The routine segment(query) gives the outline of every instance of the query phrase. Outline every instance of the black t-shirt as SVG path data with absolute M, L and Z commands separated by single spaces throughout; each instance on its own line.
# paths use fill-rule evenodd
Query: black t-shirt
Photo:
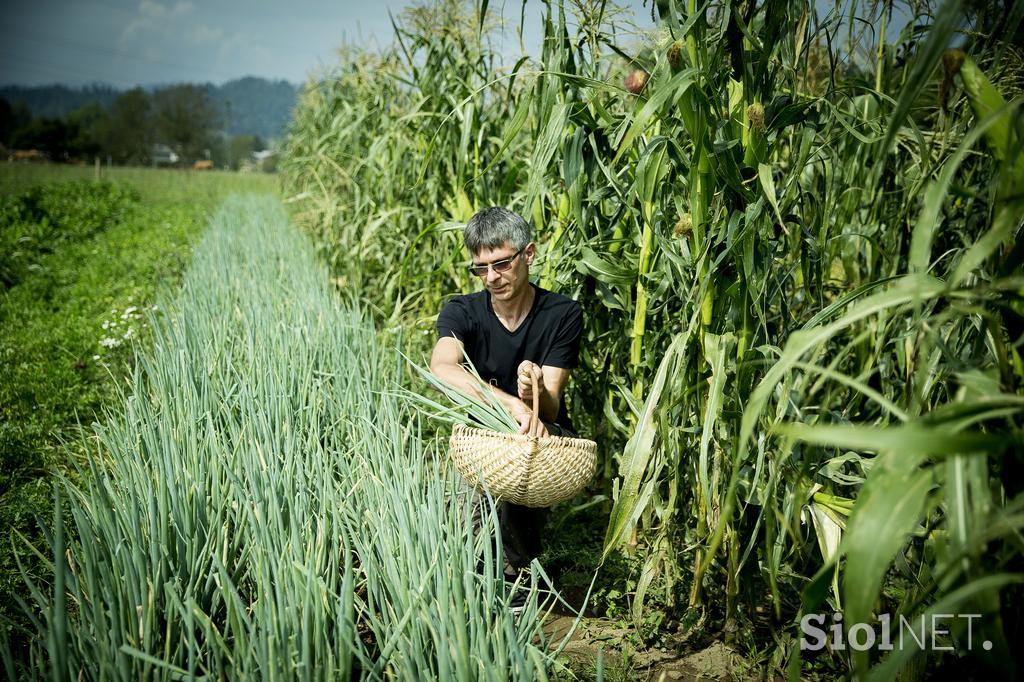
M 578 303 L 566 297 L 531 284 L 536 295 L 528 315 L 514 332 L 508 331 L 494 313 L 489 292 L 485 291 L 455 297 L 443 306 L 436 324 L 438 337 L 454 337 L 463 342 L 466 354 L 483 379 L 514 396 L 518 394 L 517 383 L 517 369 L 522 361 L 529 360 L 539 365 L 571 369 L 576 367 L 583 324 L 582 310 Z M 572 430 L 563 399 L 555 423 Z

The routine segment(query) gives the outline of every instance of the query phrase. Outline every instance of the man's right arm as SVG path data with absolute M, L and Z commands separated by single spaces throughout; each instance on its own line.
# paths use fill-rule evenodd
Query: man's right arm
M 433 374 L 446 383 L 463 391 L 484 399 L 482 392 L 484 386 L 462 367 L 464 355 L 461 343 L 453 337 L 440 337 L 435 345 L 431 358 L 430 369 Z M 531 410 L 524 402 L 517 397 L 509 394 L 496 387 L 486 386 L 504 405 L 520 425 L 520 433 L 528 433 Z M 543 422 L 538 421 L 538 432 L 533 435 L 544 436 L 548 434 Z

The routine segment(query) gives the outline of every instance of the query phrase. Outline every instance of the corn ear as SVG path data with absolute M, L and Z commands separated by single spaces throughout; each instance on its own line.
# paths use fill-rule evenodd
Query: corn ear
M 853 499 L 836 496 L 820 492 L 815 492 L 812 497 L 813 501 L 817 504 L 839 513 L 847 517 L 852 511 L 855 502 Z

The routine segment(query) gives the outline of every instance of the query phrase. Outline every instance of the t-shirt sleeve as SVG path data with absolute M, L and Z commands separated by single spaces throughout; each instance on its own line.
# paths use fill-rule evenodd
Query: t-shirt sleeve
M 583 315 L 581 306 L 576 301 L 571 301 L 560 321 L 552 346 L 543 363 L 543 365 L 571 369 L 577 367 L 580 344 L 583 328 Z
M 473 329 L 468 309 L 465 302 L 458 298 L 454 298 L 444 305 L 436 321 L 436 327 L 438 338 L 453 337 L 465 343 L 471 336 Z

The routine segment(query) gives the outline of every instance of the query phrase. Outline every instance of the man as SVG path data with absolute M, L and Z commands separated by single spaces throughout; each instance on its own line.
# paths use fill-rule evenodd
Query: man
M 481 210 L 467 222 L 463 241 L 472 258 L 471 271 L 481 279 L 485 290 L 454 298 L 445 305 L 437 319 L 438 338 L 431 359 L 431 371 L 443 381 L 469 392 L 491 390 L 520 424 L 520 433 L 529 434 L 533 395 L 532 376 L 537 384 L 540 419 L 532 435 L 573 435 L 563 399 L 570 370 L 576 366 L 583 323 L 581 307 L 575 301 L 532 284 L 529 280 L 529 267 L 537 256 L 531 226 L 520 216 L 499 206 Z M 504 503 L 499 510 L 507 563 L 514 569 L 523 569 L 539 551 L 540 528 L 544 519 L 541 511 Z M 483 388 L 462 366 L 467 356 L 489 387 Z
M 528 434 L 533 401 L 531 377 L 535 378 L 539 393 L 540 419 L 534 436 L 563 435 L 572 429 L 562 398 L 570 370 L 576 365 L 582 328 L 582 311 L 575 301 L 532 284 L 529 280 L 529 267 L 537 254 L 530 225 L 517 214 L 499 207 L 480 210 L 467 222 L 463 240 L 472 257 L 471 271 L 483 281 L 484 291 L 454 298 L 444 306 L 437 320 L 438 339 L 431 358 L 431 371 L 445 382 L 470 392 L 479 390 L 477 383 L 462 367 L 463 351 L 482 377 L 520 425 L 520 433 Z

